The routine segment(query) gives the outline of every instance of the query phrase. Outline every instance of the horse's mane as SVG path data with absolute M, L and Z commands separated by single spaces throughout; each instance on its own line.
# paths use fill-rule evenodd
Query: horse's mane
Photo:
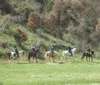
M 35 49 L 38 53 L 40 51 L 40 47 L 38 47 Z

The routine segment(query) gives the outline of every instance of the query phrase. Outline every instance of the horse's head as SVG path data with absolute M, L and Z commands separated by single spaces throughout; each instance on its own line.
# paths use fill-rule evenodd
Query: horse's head
M 76 50 L 76 48 L 74 48 L 73 47 L 72 52 L 75 52 Z
M 37 52 L 39 53 L 40 52 L 40 48 L 37 48 L 36 51 Z
M 56 54 L 59 52 L 55 51 L 53 52 Z

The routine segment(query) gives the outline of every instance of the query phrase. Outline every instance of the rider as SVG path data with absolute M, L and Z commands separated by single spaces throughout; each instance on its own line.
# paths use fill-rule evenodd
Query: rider
M 88 46 L 87 52 L 90 54 L 91 54 L 91 50 Z
M 53 56 L 54 56 L 54 46 L 52 45 L 50 45 L 50 50 Z
M 15 56 L 16 54 L 18 58 L 19 56 L 19 52 L 17 46 L 14 46 Z
M 32 45 L 31 49 L 34 54 L 36 54 L 35 46 Z
M 71 47 L 69 46 L 68 45 L 68 50 L 71 55 L 72 56 L 73 56 Z

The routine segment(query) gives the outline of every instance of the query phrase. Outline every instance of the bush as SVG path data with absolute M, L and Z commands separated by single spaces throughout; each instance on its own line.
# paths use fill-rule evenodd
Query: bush
M 27 36 L 25 32 L 24 32 L 19 29 L 17 29 L 15 35 L 14 33 L 14 37 L 16 41 L 19 45 L 27 40 Z
M 9 26 L 8 23 L 3 22 L 3 23 L 0 23 L 0 31 L 5 34 L 10 35 L 12 34 L 11 30 L 9 29 Z M 5 24 L 4 24 L 5 23 Z
M 35 30 L 40 28 L 40 20 L 41 22 L 39 15 L 33 12 L 32 12 L 29 14 L 28 23 L 26 24 L 28 29 L 31 30 L 29 29 Z
M 8 0 L 1 0 L 0 3 L 0 10 L 2 15 L 11 13 L 13 9 L 12 8 Z

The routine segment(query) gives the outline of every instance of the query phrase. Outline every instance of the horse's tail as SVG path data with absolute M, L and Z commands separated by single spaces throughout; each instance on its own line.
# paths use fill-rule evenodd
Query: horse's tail
M 22 53 L 24 57 L 25 52 L 24 54 L 24 51 Z
M 48 56 L 47 51 L 44 56 L 45 59 L 47 56 Z
M 8 53 L 9 59 L 11 58 L 11 52 Z
M 91 54 L 94 55 L 94 51 L 91 51 Z
M 30 52 L 28 52 L 28 60 L 30 60 Z

